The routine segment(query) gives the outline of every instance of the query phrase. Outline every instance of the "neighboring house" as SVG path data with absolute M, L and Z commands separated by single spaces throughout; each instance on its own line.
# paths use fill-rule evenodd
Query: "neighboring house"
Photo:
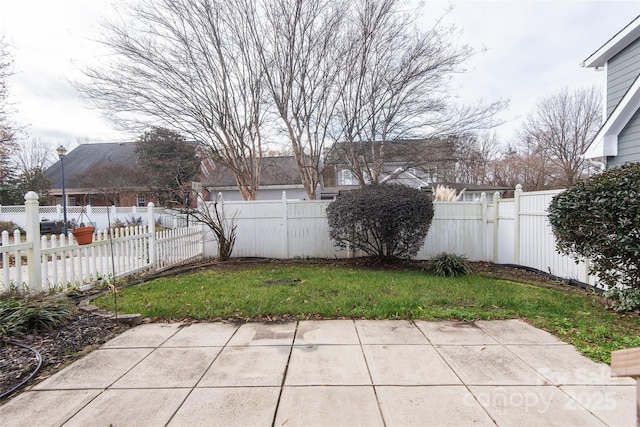
M 282 198 L 282 192 L 285 191 L 288 199 L 298 199 L 303 200 L 307 198 L 307 194 L 304 188 L 294 156 L 277 156 L 275 157 L 263 157 L 261 165 L 260 184 L 257 194 L 257 200 L 276 200 Z M 202 184 L 203 188 L 208 191 L 212 200 L 221 192 L 224 200 L 233 201 L 243 200 L 232 172 L 226 167 L 221 166 L 207 169 L 207 175 Z
M 425 188 L 442 181 L 450 181 L 454 173 L 456 160 L 454 139 L 412 139 L 385 142 L 361 143 L 357 144 L 343 143 L 336 143 L 327 152 L 323 177 L 325 192 L 335 190 L 339 191 L 354 186 L 358 186 L 359 182 L 354 172 L 357 168 L 373 170 L 377 167 L 381 170 L 379 182 L 397 183 L 416 188 Z
M 380 182 L 396 183 L 428 191 L 440 184 L 460 191 L 466 189 L 461 201 L 472 201 L 480 199 L 482 192 L 486 193 L 488 200 L 492 200 L 495 191 L 502 194 L 508 189 L 501 187 L 482 186 L 473 184 L 455 183 L 455 170 L 457 162 L 455 138 L 438 138 L 391 141 L 384 143 L 363 144 L 357 147 L 361 151 L 355 152 L 345 143 L 337 143 L 328 150 L 323 176 L 324 186 L 322 198 L 331 199 L 344 192 L 360 188 L 358 180 L 354 174 L 352 165 L 358 156 L 361 168 L 372 168 L 377 164 L 382 166 Z M 372 159 L 377 155 L 378 159 Z
M 604 123 L 585 153 L 585 158 L 603 162 L 606 167 L 618 166 L 628 162 L 640 162 L 640 15 L 584 61 L 581 65 L 598 70 L 604 69 L 606 76 Z
M 136 143 L 130 142 L 122 143 L 106 143 L 82 144 L 67 153 L 64 159 L 65 190 L 68 206 L 83 205 L 102 206 L 111 205 L 115 203 L 120 206 L 145 206 L 148 202 L 153 201 L 145 190 L 144 186 L 135 182 L 135 174 L 127 173 L 136 166 L 137 157 L 134 151 Z M 62 205 L 62 162 L 59 160 L 46 170 L 45 174 L 51 182 L 50 198 L 53 205 Z
M 122 142 L 120 143 L 104 143 L 82 144 L 67 153 L 64 159 L 65 192 L 68 206 L 82 205 L 103 206 L 112 205 L 145 207 L 150 201 L 158 206 L 158 200 L 153 195 L 137 163 L 137 156 L 135 152 L 136 142 Z M 51 181 L 50 200 L 51 205 L 62 205 L 62 162 L 59 160 L 45 171 L 45 176 Z M 202 175 L 205 175 L 206 168 L 202 166 Z M 191 204 L 195 205 L 196 201 L 192 199 Z

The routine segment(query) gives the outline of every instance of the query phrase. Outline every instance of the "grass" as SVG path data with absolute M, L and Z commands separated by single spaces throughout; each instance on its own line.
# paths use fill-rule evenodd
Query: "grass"
M 419 271 L 386 271 L 320 265 L 265 265 L 240 267 L 232 271 L 209 270 L 177 277 L 163 278 L 120 290 L 118 294 L 118 311 L 126 313 L 139 313 L 149 318 L 210 320 L 232 318 L 249 320 L 280 319 L 353 318 L 384 319 L 457 319 L 464 320 L 520 318 L 535 326 L 546 330 L 574 345 L 584 354 L 595 360 L 609 363 L 611 350 L 640 346 L 640 318 L 636 315 L 623 316 L 605 309 L 602 300 L 583 292 L 552 289 L 471 275 L 457 278 L 436 277 Z M 112 294 L 96 299 L 95 304 L 110 311 L 114 308 Z

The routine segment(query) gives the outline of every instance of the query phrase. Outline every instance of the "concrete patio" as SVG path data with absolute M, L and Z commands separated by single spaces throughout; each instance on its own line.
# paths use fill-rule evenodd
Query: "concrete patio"
M 264 324 L 254 323 L 145 324 L 131 329 L 0 407 L 1 426 L 163 426 L 404 426 L 408 425 L 431 426 L 635 426 L 635 381 L 629 378 L 611 378 L 608 365 L 594 363 L 551 335 L 518 320 L 465 322 L 443 322 L 372 320 L 327 320 Z

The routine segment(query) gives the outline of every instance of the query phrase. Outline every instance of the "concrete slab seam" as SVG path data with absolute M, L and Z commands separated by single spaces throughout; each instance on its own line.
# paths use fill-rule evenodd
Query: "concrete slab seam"
M 387 425 L 384 414 L 382 410 L 381 404 L 375 384 L 373 378 L 369 364 L 369 362 L 364 351 L 362 340 L 359 329 L 353 320 L 353 321 L 360 348 L 362 354 L 372 387 L 378 409 L 383 425 Z M 415 326 L 412 321 L 413 326 Z
M 271 427 L 275 427 L 276 422 L 281 400 L 290 363 L 294 346 L 297 336 L 298 331 L 299 321 L 296 321 L 294 330 L 293 339 L 289 348 L 289 352 L 284 372 L 282 378 L 279 392 L 274 411 L 272 420 Z

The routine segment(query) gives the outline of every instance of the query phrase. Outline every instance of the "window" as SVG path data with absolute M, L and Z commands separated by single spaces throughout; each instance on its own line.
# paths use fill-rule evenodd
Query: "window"
M 93 195 L 89 195 L 89 199 L 88 201 L 90 206 L 95 206 L 95 196 Z
M 146 205 L 145 200 L 145 196 L 143 195 L 138 195 L 137 198 L 136 206 L 139 207 L 145 207 Z
M 76 198 L 67 196 L 67 206 L 76 206 Z M 61 197 L 56 197 L 56 202 L 55 200 L 56 205 L 61 206 L 63 206 L 63 198 Z
M 347 169 L 344 169 L 340 171 L 339 180 L 339 185 L 353 185 L 353 181 L 354 181 L 353 175 L 351 171 Z

